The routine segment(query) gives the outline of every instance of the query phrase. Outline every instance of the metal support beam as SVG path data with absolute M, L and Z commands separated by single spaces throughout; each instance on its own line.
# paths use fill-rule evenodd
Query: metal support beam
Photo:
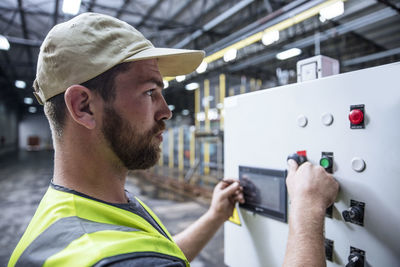
M 114 7 L 104 5 L 100 4 L 97 3 L 96 6 L 98 8 L 114 12 L 118 12 L 119 9 Z M 158 22 L 164 23 L 167 21 L 166 19 L 152 16 L 147 16 L 148 19 L 150 19 L 155 22 L 160 23 Z M 143 17 L 142 16 L 144 15 L 142 13 L 134 11 L 126 10 L 124 10 L 124 13 L 128 15 L 137 16 Z M 187 27 L 187 25 L 183 23 L 177 23 L 178 26 L 183 27 Z M 132 25 L 134 24 L 129 22 L 130 21 L 124 20 L 128 23 Z M 145 24 L 142 26 L 146 26 Z
M 272 13 L 273 11 L 273 9 L 269 0 L 264 0 L 264 4 L 268 12 L 268 13 Z
M 254 0 L 243 0 L 237 4 L 204 25 L 201 29 L 197 30 L 192 34 L 189 36 L 185 38 L 174 46 L 176 48 L 181 48 L 185 46 L 194 40 L 199 37 L 205 32 L 209 31 L 210 30 L 241 10 L 250 4 L 254 2 Z
M 390 8 L 385 8 L 375 12 L 353 20 L 346 23 L 330 29 L 320 33 L 320 43 L 332 37 L 333 36 L 337 36 L 345 34 L 355 30 L 380 21 L 396 15 L 396 12 Z M 310 36 L 303 39 L 286 45 L 281 49 L 285 50 L 295 47 L 302 48 L 314 44 L 314 36 Z
M 342 62 L 342 65 L 345 66 L 349 66 L 363 63 L 379 59 L 391 56 L 400 54 L 400 48 L 396 48 L 394 49 L 393 49 L 364 56 L 348 60 Z
M 28 33 L 27 26 L 25 18 L 25 9 L 24 11 L 22 0 L 18 0 L 18 8 L 20 13 L 21 25 L 22 30 L 24 38 L 27 39 L 29 39 L 29 35 Z M 33 63 L 33 57 L 32 52 L 29 46 L 26 48 L 28 59 L 29 65 L 31 66 L 33 76 L 35 73 L 35 69 Z
M 130 0 L 124 0 L 124 3 L 123 4 L 117 12 L 115 17 L 117 18 L 121 18 L 120 17 L 129 4 L 130 2 Z
M 160 31 L 161 30 L 168 29 L 176 27 L 175 25 L 177 24 L 175 20 L 184 10 L 188 9 L 191 5 L 195 3 L 195 1 L 187 0 L 186 1 L 186 2 L 177 9 L 163 24 L 158 27 Z M 155 36 L 159 36 L 159 31 L 154 32 L 154 33 L 147 35 L 147 38 L 151 39 L 155 37 Z
M 153 13 L 159 6 L 162 2 L 162 0 L 157 0 L 157 2 L 151 7 L 149 9 L 146 13 L 147 14 L 143 16 L 141 21 L 136 25 L 136 28 L 139 28 L 144 25 L 146 21 Z
M 355 19 L 346 23 L 322 32 L 319 37 L 320 42 L 327 40 L 332 37 L 336 37 L 350 32 L 362 27 L 379 22 L 380 21 L 396 15 L 396 12 L 390 8 L 385 8 L 357 19 Z M 275 59 L 275 55 L 283 50 L 285 50 L 296 47 L 299 48 L 304 48 L 309 46 L 314 45 L 315 39 L 314 34 L 305 38 L 291 43 L 284 46 L 279 50 L 269 51 L 263 55 L 257 54 L 257 56 L 248 59 L 240 63 L 228 68 L 232 72 L 238 71 L 246 68 L 250 66 L 254 66 L 259 64 L 263 64 L 268 61 Z
M 55 0 L 55 6 L 53 18 L 53 25 L 56 25 L 58 22 L 58 16 L 59 4 L 59 0 Z
M 52 17 L 53 13 L 45 11 L 38 10 L 32 11 L 34 10 L 24 10 L 24 14 L 29 15 L 39 15 Z M 0 6 L 0 11 L 11 12 L 18 12 L 20 11 L 19 7 L 12 7 Z
M 96 2 L 96 0 L 91 0 L 87 9 L 87 12 L 92 12 L 93 10 L 93 8 Z
M 167 25 L 172 23 L 174 19 L 186 9 L 190 7 L 195 1 L 187 0 L 186 1 L 186 2 L 175 11 L 168 19 L 165 23 L 166 24 L 161 25 L 160 29 L 161 28 L 165 27 Z
M 378 2 L 383 3 L 385 5 L 390 7 L 395 10 L 400 14 L 400 8 L 390 2 L 386 0 L 378 0 Z
M 225 0 L 219 0 L 221 1 L 216 1 L 213 6 L 212 6 L 206 10 L 200 12 L 199 9 L 196 13 L 196 14 L 200 14 L 194 18 L 191 22 L 191 26 L 187 27 L 185 30 L 173 35 L 172 38 L 170 38 L 164 43 L 168 44 L 172 42 L 176 37 L 182 35 L 180 34 L 188 32 L 188 28 L 192 33 L 193 29 L 197 29 L 201 27 L 197 26 L 200 23 L 198 23 L 204 15 L 205 14 L 212 12 L 212 11 L 217 9 L 224 1 Z M 196 1 L 192 1 L 190 2 L 194 2 Z M 205 8 L 206 7 L 202 8 L 205 9 Z
M 34 47 L 40 47 L 42 40 L 38 40 L 28 39 L 21 38 L 9 36 L 5 36 L 11 44 L 12 43 L 17 44 Z
M 323 0 L 316 0 L 312 1 L 304 0 L 296 0 L 266 16 L 249 25 L 222 39 L 210 46 L 205 49 L 209 55 L 211 54 L 221 49 L 221 48 L 229 46 L 236 42 L 254 34 L 268 27 L 278 23 L 295 15 L 311 7 L 323 2 Z

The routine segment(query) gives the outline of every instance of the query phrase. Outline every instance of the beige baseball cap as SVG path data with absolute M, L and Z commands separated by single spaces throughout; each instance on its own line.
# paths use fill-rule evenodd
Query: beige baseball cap
M 38 58 L 36 78 L 34 82 L 36 88 L 34 94 L 41 105 L 50 98 L 63 92 L 72 85 L 81 84 L 95 77 L 116 65 L 122 63 L 157 58 L 160 72 L 164 76 L 173 76 L 191 73 L 197 68 L 204 58 L 204 51 L 194 50 L 163 48 L 157 48 L 137 30 L 127 23 L 110 16 L 94 13 L 83 13 L 66 22 L 54 26 L 47 35 L 41 46 Z

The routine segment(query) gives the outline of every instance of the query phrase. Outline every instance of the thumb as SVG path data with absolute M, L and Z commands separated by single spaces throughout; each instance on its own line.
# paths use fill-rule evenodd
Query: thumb
M 289 173 L 297 172 L 295 171 L 298 169 L 298 165 L 296 161 L 292 159 L 290 159 L 287 161 L 288 165 L 288 169 Z

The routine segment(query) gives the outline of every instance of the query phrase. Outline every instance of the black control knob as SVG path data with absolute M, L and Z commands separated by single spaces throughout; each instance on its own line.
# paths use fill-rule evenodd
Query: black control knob
M 296 153 L 293 154 L 288 156 L 287 161 L 290 159 L 293 159 L 298 165 L 299 167 L 302 164 L 307 161 L 307 157 L 305 156 L 299 155 Z
M 353 251 L 350 255 L 349 254 L 348 261 L 349 261 L 346 266 L 347 267 L 364 267 L 364 257 L 361 253 Z
M 342 212 L 343 217 L 346 222 L 361 221 L 363 218 L 363 212 L 362 208 L 361 208 L 357 206 L 353 206 L 348 209 Z

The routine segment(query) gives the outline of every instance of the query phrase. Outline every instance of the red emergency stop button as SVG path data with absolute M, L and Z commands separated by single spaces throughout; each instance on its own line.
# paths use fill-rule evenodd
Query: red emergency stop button
M 349 115 L 349 119 L 352 125 L 358 125 L 362 123 L 364 119 L 364 114 L 362 110 L 358 109 L 352 109 Z
M 365 105 L 363 104 L 359 104 L 357 105 L 351 105 L 350 108 L 349 118 L 350 122 L 350 128 L 353 129 L 364 129 L 365 127 Z

